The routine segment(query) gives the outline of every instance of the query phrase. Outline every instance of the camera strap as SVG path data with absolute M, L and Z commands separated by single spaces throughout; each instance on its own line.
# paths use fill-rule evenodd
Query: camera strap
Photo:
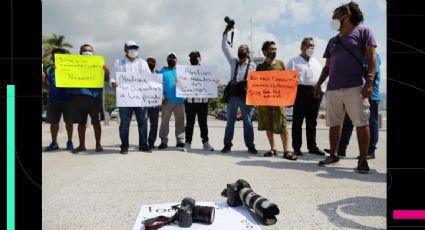
M 368 72 L 364 65 L 363 64 L 355 54 L 349 49 L 344 45 L 342 41 L 338 35 L 336 35 L 335 38 L 335 44 L 338 44 L 351 55 L 362 68 L 365 74 L 366 73 Z
M 143 226 L 144 224 L 145 230 L 155 230 L 160 228 L 171 223 L 172 222 L 172 218 L 171 217 L 163 216 L 159 216 L 152 218 L 142 221 Z
M 237 76 L 237 72 L 239 67 L 239 63 L 237 60 L 235 69 L 233 77 L 232 81 L 233 80 L 235 80 L 236 82 Z M 244 81 L 245 80 L 247 79 L 247 75 L 249 70 L 249 68 L 251 61 L 249 58 L 248 61 L 249 59 L 246 70 L 244 77 Z

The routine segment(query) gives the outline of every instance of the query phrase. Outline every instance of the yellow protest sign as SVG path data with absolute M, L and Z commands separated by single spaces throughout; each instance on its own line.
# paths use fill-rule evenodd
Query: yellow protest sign
M 56 87 L 63 88 L 104 88 L 104 71 L 103 67 L 104 63 L 104 58 L 102 56 L 75 55 L 71 54 L 55 54 L 55 69 Z

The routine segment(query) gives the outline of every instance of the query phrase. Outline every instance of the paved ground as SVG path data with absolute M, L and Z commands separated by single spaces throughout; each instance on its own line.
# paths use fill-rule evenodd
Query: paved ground
M 305 153 L 298 161 L 292 162 L 281 158 L 283 149 L 279 148 L 279 157 L 266 158 L 261 155 L 269 149 L 265 132 L 255 131 L 255 142 L 261 154 L 255 155 L 247 153 L 243 140 L 242 121 L 236 123 L 233 153 L 221 154 L 225 123 L 211 118 L 209 122 L 210 142 L 217 150 L 213 152 L 203 152 L 199 135 L 199 128 L 195 127 L 193 146 L 194 150 L 189 153 L 181 152 L 172 147 L 162 151 L 157 149 L 152 153 L 142 153 L 135 150 L 138 136 L 135 120 L 132 124 L 130 134 L 130 142 L 134 147 L 127 156 L 118 154 L 120 142 L 117 123 L 112 121 L 109 126 L 103 126 L 102 144 L 106 150 L 101 154 L 94 152 L 94 140 L 92 128 L 87 130 L 87 152 L 75 155 L 63 150 L 51 153 L 43 153 L 43 194 L 42 217 L 43 229 L 104 229 L 124 230 L 132 228 L 141 206 L 145 204 L 157 204 L 181 201 L 186 195 L 198 201 L 224 201 L 220 194 L 227 184 L 242 178 L 250 183 L 254 191 L 277 204 L 281 212 L 278 216 L 278 222 L 272 226 L 261 226 L 265 229 L 386 229 L 386 129 L 381 129 L 376 160 L 370 160 L 371 174 L 363 175 L 354 172 L 358 150 L 355 132 L 348 150 L 348 157 L 331 167 L 318 167 L 317 162 L 323 158 Z M 317 135 L 319 148 L 328 148 L 328 130 L 324 125 L 324 120 L 319 120 Z M 43 123 L 43 146 L 47 146 L 50 141 L 49 125 Z M 174 126 L 172 121 L 169 146 L 175 146 Z M 59 139 L 59 146 L 64 147 L 66 140 L 65 132 L 61 131 Z M 78 144 L 77 136 L 75 131 L 73 143 Z M 305 143 L 302 150 L 306 152 Z

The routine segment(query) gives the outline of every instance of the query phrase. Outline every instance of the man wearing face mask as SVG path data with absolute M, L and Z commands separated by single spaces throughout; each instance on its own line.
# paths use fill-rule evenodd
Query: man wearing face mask
M 258 106 L 258 130 L 261 131 L 265 130 L 267 135 L 268 140 L 270 145 L 270 151 L 264 154 L 264 156 L 269 157 L 277 154 L 274 138 L 274 134 L 279 134 L 283 145 L 283 158 L 290 160 L 295 160 L 298 158 L 288 150 L 288 139 L 286 125 L 285 106 Z M 262 47 L 262 51 L 265 58 L 264 62 L 257 66 L 256 71 L 285 70 L 284 62 L 280 60 L 276 60 L 277 49 L 276 45 L 274 41 L 265 41 Z
M 154 144 L 156 140 L 158 131 L 158 122 L 159 116 L 160 106 L 156 106 L 152 107 L 148 107 L 148 117 L 150 125 L 149 133 L 148 138 L 148 144 L 150 149 L 154 149 L 155 148 Z M 151 56 L 146 59 L 151 73 L 159 73 L 159 71 L 155 68 L 156 64 L 156 60 Z
M 129 133 L 130 123 L 134 112 L 135 113 L 138 126 L 139 138 L 139 151 L 146 152 L 151 152 L 147 142 L 147 121 L 148 107 L 133 106 L 135 107 L 120 107 L 119 110 L 120 124 L 119 128 L 120 138 L 122 143 L 120 153 L 123 154 L 127 154 L 129 146 Z M 119 72 L 128 72 L 139 73 L 144 72 L 149 73 L 151 72 L 148 65 L 146 61 L 138 57 L 139 53 L 138 52 L 139 46 L 133 41 L 127 41 L 124 46 L 125 57 L 115 60 L 114 73 Z M 111 78 L 111 86 L 115 89 L 118 85 L 116 82 L 115 78 Z
M 203 145 L 203 149 L 207 151 L 214 151 L 214 148 L 209 144 L 208 131 L 207 119 L 208 113 L 208 98 L 187 98 L 185 102 L 186 121 L 185 134 L 186 134 L 185 141 L 185 145 L 181 150 L 187 152 L 191 150 L 191 145 L 195 120 L 196 116 L 198 116 L 198 122 L 201 134 L 202 141 Z M 191 65 L 200 65 L 201 57 L 199 51 L 192 51 L 189 55 Z
M 373 32 L 368 28 L 359 26 L 363 21 L 363 14 L 356 2 L 350 2 L 335 9 L 332 19 L 331 28 L 340 31 L 338 35 L 330 39 L 323 56 L 326 60 L 326 64 L 322 71 L 321 76 L 315 87 L 315 96 L 319 99 L 321 92 L 320 87 L 329 74 L 329 80 L 326 93 L 326 118 L 327 124 L 330 128 L 330 156 L 318 163 L 322 166 L 333 164 L 339 161 L 338 152 L 338 146 L 341 135 L 341 127 L 343 123 L 345 112 L 349 115 L 354 126 L 356 126 L 357 136 L 360 154 L 356 171 L 360 173 L 368 173 L 370 170 L 366 159 L 369 147 L 370 135 L 368 123 L 369 115 L 369 105 L 368 98 L 372 95 L 374 75 L 376 66 L 375 48 L 377 47 Z M 368 62 L 367 73 L 364 72 L 362 60 L 367 56 Z
M 312 37 L 305 37 L 301 44 L 301 54 L 289 61 L 287 66 L 289 70 L 294 70 L 298 71 L 297 94 L 293 109 L 292 140 L 292 146 L 294 150 L 294 154 L 300 156 L 302 155 L 301 149 L 302 141 L 302 124 L 305 117 L 306 123 L 306 136 L 308 152 L 312 154 L 325 155 L 325 152 L 317 147 L 316 138 L 316 131 L 317 119 L 321 101 L 322 99 L 323 93 L 321 93 L 319 98 L 316 98 L 314 94 L 314 87 L 319 79 L 322 66 L 313 56 L 314 48 L 314 41 Z
M 78 123 L 79 146 L 71 151 L 71 152 L 75 154 L 86 150 L 85 143 L 85 137 L 87 118 L 89 114 L 90 116 L 93 127 L 96 143 L 96 152 L 102 152 L 103 149 L 100 143 L 101 139 L 101 126 L 100 121 L 105 119 L 104 118 L 102 101 L 103 93 L 103 88 L 77 88 L 72 90 L 72 100 L 74 115 L 74 123 Z M 80 47 L 80 55 L 94 55 L 93 48 L 90 44 L 85 44 Z M 105 72 L 104 81 L 108 83 L 110 73 L 107 65 L 104 65 L 103 68 Z
M 184 120 L 184 98 L 176 97 L 176 68 L 177 56 L 174 52 L 170 52 L 167 58 L 167 62 L 168 66 L 161 69 L 159 72 L 163 74 L 164 94 L 164 98 L 162 108 L 162 119 L 160 127 L 159 136 L 161 139 L 161 144 L 157 147 L 160 149 L 164 149 L 168 147 L 169 121 L 170 123 L 171 114 L 174 113 L 175 121 L 175 127 L 176 147 L 183 148 L 184 146 L 185 125 Z
M 255 147 L 254 140 L 254 135 L 251 116 L 253 108 L 253 106 L 246 105 L 246 80 L 248 71 L 255 71 L 256 67 L 255 63 L 250 61 L 249 54 L 249 47 L 244 44 L 239 46 L 238 51 L 238 58 L 233 57 L 230 52 L 229 46 L 227 42 L 228 32 L 233 29 L 227 26 L 223 33 L 222 44 L 222 50 L 226 58 L 230 65 L 231 73 L 230 77 L 232 82 L 235 82 L 239 89 L 238 91 L 229 97 L 227 104 L 227 121 L 224 139 L 224 146 L 221 152 L 226 153 L 231 151 L 233 135 L 234 135 L 234 127 L 236 119 L 236 114 L 239 107 L 241 111 L 243 119 L 244 140 L 249 153 L 254 154 L 258 153 Z

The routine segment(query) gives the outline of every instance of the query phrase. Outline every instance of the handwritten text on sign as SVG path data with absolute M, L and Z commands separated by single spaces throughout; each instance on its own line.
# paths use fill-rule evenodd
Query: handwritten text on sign
M 72 55 L 72 54 L 55 54 L 55 69 L 56 85 L 57 87 L 72 88 L 104 88 L 104 71 L 103 67 L 104 63 L 104 59 L 103 56 Z
M 186 98 L 212 98 L 217 97 L 217 88 L 219 82 L 217 72 L 217 67 L 207 66 L 193 66 L 177 65 L 176 96 Z
M 247 94 L 246 103 L 249 105 L 282 106 L 290 106 L 294 104 L 296 96 L 297 90 L 297 71 L 291 71 L 261 71 L 249 72 L 248 75 Z
M 126 72 L 116 72 L 116 79 L 118 86 L 116 89 L 116 95 L 117 107 L 150 107 L 154 106 L 161 105 L 162 101 L 163 93 L 163 88 L 162 83 L 163 79 L 161 74 L 140 73 Z

